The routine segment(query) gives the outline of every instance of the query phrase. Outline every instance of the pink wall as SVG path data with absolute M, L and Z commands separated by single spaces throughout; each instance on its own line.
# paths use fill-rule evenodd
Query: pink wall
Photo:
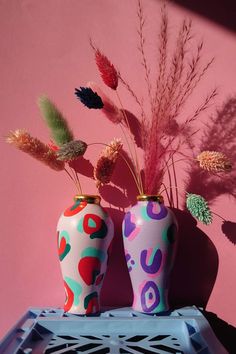
M 42 1 L 25 0 L 21 1 L 0 1 L 1 55 L 0 59 L 1 77 L 1 137 L 5 136 L 10 129 L 25 128 L 47 142 L 48 135 L 39 113 L 36 102 L 38 96 L 45 93 L 54 100 L 66 115 L 77 137 L 88 142 L 102 141 L 106 142 L 121 135 L 120 130 L 103 117 L 101 113 L 87 110 L 75 98 L 73 89 L 91 80 L 96 81 L 102 85 L 96 69 L 89 43 L 90 36 L 123 73 L 137 93 L 141 93 L 144 85 L 140 75 L 140 60 L 136 51 L 137 42 L 135 1 L 98 0 Z M 0 270 L 1 275 L 0 332 L 1 337 L 29 306 L 63 306 L 64 293 L 57 256 L 55 231 L 57 220 L 62 210 L 71 203 L 75 190 L 66 175 L 52 171 L 6 144 L 1 138 L 1 227 Z M 221 231 L 221 219 L 215 218 L 214 224 L 207 228 L 198 223 L 198 230 L 183 226 L 187 248 L 182 244 L 183 250 L 189 250 L 189 266 L 194 268 L 194 276 L 185 273 L 181 278 L 181 258 L 186 256 L 185 252 L 179 253 L 173 295 L 178 303 L 207 304 L 207 309 L 235 326 L 235 310 L 236 286 L 234 272 L 236 267 L 235 246 Z M 192 100 L 186 108 L 187 113 L 212 86 L 219 86 L 220 94 L 208 114 L 204 114 L 198 122 L 198 127 L 202 128 L 209 119 L 209 114 L 221 109 L 223 103 L 235 94 L 236 69 L 236 42 L 234 34 L 204 19 L 191 14 L 194 22 L 194 33 L 198 39 L 204 38 L 205 44 L 204 54 L 207 59 L 215 55 L 215 64 Z M 103 302 L 108 304 L 123 305 L 130 302 L 131 291 L 123 259 L 119 254 L 121 243 L 117 241 L 110 272 L 104 286 Z M 155 29 L 158 21 L 160 1 L 145 0 L 144 5 L 147 17 L 148 45 L 154 67 L 154 56 Z M 235 223 L 235 199 L 223 194 L 212 203 L 212 210 Z M 176 33 L 180 21 L 186 13 L 182 8 L 170 6 L 171 32 Z M 122 213 L 119 209 L 115 198 L 110 196 L 108 188 L 104 193 L 105 198 L 113 198 L 113 214 L 119 238 Z M 138 109 L 122 87 L 120 93 L 127 108 L 134 114 L 138 114 Z M 89 177 L 81 176 L 85 193 L 96 193 L 95 185 Z M 98 152 L 96 146 L 88 151 L 87 158 L 94 162 Z M 121 205 L 128 207 L 130 201 L 124 198 Z M 182 169 L 178 168 L 178 176 L 183 177 Z M 103 205 L 110 206 L 104 200 Z

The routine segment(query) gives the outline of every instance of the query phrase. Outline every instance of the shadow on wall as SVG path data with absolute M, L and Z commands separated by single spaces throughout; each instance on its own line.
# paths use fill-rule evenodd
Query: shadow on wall
M 208 0 L 201 1 L 197 0 L 172 0 L 176 3 L 190 10 L 208 18 L 213 21 L 218 23 L 223 26 L 233 31 L 236 31 L 236 24 L 235 20 L 236 12 L 236 2 L 233 0 L 226 0 L 222 1 Z
M 117 307 L 130 306 L 132 303 L 132 297 L 133 297 L 131 284 L 124 254 L 124 249 L 122 237 L 122 221 L 124 216 L 124 212 L 111 208 L 107 210 L 112 218 L 114 222 L 115 231 L 115 235 L 112 244 L 112 248 L 107 271 L 101 292 L 101 302 L 102 306 Z
M 190 305 L 195 305 L 205 308 L 212 291 L 216 278 L 218 270 L 218 253 L 213 243 L 203 231 L 198 228 L 196 220 L 187 212 L 175 209 L 174 212 L 177 218 L 180 232 L 179 235 L 179 242 L 174 267 L 172 271 L 169 294 L 171 306 L 175 308 Z
M 224 194 L 225 194 L 236 199 L 236 170 L 234 167 L 236 163 L 236 97 L 229 98 L 221 109 L 216 112 L 214 116 L 210 117 L 207 124 L 199 147 L 199 151 L 209 150 L 222 152 L 229 157 L 233 165 L 233 169 L 230 173 L 222 175 L 214 175 L 200 169 L 196 165 L 192 165 L 188 173 L 189 178 L 186 184 L 185 189 L 190 192 L 202 195 L 208 202 L 211 205 L 216 198 Z M 229 240 L 234 244 L 236 244 L 236 225 L 234 222 L 225 220 L 222 225 L 222 231 Z

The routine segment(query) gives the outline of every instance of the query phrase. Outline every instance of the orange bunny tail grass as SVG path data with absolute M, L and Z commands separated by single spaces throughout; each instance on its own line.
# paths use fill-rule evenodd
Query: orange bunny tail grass
M 95 60 L 101 76 L 104 83 L 109 87 L 114 90 L 116 90 L 118 85 L 118 74 L 113 64 L 109 61 L 107 57 L 101 53 L 97 48 L 95 51 Z
M 110 182 L 116 163 L 119 153 L 123 146 L 120 140 L 121 139 L 114 139 L 109 145 L 105 147 L 100 156 L 94 169 L 94 177 L 96 182 L 96 186 L 99 188 L 102 185 L 107 184 Z
M 18 149 L 28 154 L 38 160 L 42 162 L 54 170 L 59 171 L 64 169 L 64 162 L 57 160 L 56 152 L 49 148 L 49 146 L 43 143 L 38 139 L 31 136 L 29 133 L 22 129 L 18 129 L 9 133 L 6 139 L 6 142 L 14 146 Z
M 201 168 L 210 172 L 230 172 L 232 169 L 232 164 L 230 161 L 223 153 L 214 151 L 202 151 L 197 157 L 197 161 L 198 161 Z

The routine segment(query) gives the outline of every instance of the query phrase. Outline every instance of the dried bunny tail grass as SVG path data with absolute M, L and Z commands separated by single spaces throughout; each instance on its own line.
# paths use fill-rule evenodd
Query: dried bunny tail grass
M 80 140 L 76 140 L 67 143 L 60 147 L 60 148 L 56 153 L 58 160 L 68 162 L 75 160 L 80 156 L 84 155 L 85 152 L 87 148 L 87 144 L 84 142 Z
M 112 160 L 116 159 L 119 153 L 122 148 L 123 144 L 122 145 L 121 139 L 113 139 L 108 146 L 107 145 L 103 151 L 103 156 L 107 157 Z
M 203 151 L 196 158 L 199 163 L 199 165 L 201 168 L 210 172 L 228 172 L 232 170 L 232 165 L 231 161 L 227 158 L 227 156 L 220 152 L 212 151 Z
M 119 153 L 123 146 L 120 139 L 114 139 L 111 143 L 104 148 L 100 156 L 94 169 L 94 176 L 96 183 L 96 185 L 98 188 L 102 185 L 109 183 L 111 179 L 116 163 Z
M 68 142 L 73 140 L 73 134 L 69 127 L 69 126 L 66 119 L 65 119 L 63 115 L 55 105 L 49 98 L 45 96 L 41 96 L 38 101 L 38 104 L 43 118 L 47 125 L 50 130 L 51 136 L 53 140 L 56 144 L 60 146 Z
M 101 53 L 98 49 L 93 48 L 95 49 L 95 60 L 100 73 L 102 79 L 105 84 L 109 87 L 114 90 L 116 90 L 118 85 L 118 75 L 117 71 L 114 66 L 105 55 Z
M 87 108 L 92 109 L 102 109 L 104 105 L 100 96 L 89 87 L 80 87 L 80 89 L 75 88 L 75 94 L 77 97 Z
M 117 124 L 121 123 L 124 119 L 124 117 L 121 110 L 117 107 L 109 97 L 104 94 L 104 93 L 96 83 L 92 82 L 88 82 L 87 85 L 87 87 L 89 87 L 101 97 L 103 103 L 103 107 L 101 110 L 112 123 Z
M 205 199 L 201 196 L 196 194 L 187 193 L 186 200 L 186 204 L 187 208 L 191 214 L 193 216 L 206 225 L 211 224 L 212 222 L 212 214 Z
M 39 139 L 32 137 L 29 133 L 22 129 L 18 129 L 9 133 L 6 139 L 6 142 L 14 146 L 20 150 L 28 154 L 38 160 L 42 162 L 54 170 L 59 171 L 64 169 L 64 164 L 62 161 L 58 161 L 57 158 L 56 153 L 45 144 L 40 141 Z

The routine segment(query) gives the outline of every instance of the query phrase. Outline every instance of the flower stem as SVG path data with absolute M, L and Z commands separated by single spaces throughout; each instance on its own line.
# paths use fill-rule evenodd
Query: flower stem
M 84 194 L 82 192 L 81 184 L 77 173 L 75 170 L 76 169 L 71 168 L 71 170 L 74 174 L 76 182 L 77 186 L 78 184 L 78 189 L 80 190 L 80 194 Z
M 224 221 L 225 221 L 227 220 L 218 214 L 212 211 L 211 212 L 211 213 L 217 216 Z
M 176 187 L 175 191 L 176 199 L 176 205 L 177 209 L 179 207 L 179 203 L 178 192 L 177 179 L 175 167 L 175 161 L 174 163 L 173 153 L 171 157 L 172 165 L 173 172 L 174 178 L 174 182 Z
M 64 168 L 65 171 L 70 178 L 73 182 L 74 183 L 79 194 L 81 194 L 81 193 L 80 189 L 79 189 L 77 184 L 74 179 L 66 168 Z
M 172 182 L 171 175 L 169 167 L 165 161 L 166 164 L 168 176 L 169 181 L 169 185 L 172 186 Z M 170 206 L 173 207 L 174 207 L 174 203 L 173 196 L 172 188 L 170 188 Z
M 131 166 L 130 165 L 130 164 L 124 155 L 119 151 L 118 153 L 120 156 L 124 161 L 129 169 L 131 173 L 135 183 L 138 190 L 139 194 L 143 194 L 139 184 L 139 182 L 136 175 L 135 174 Z M 96 142 L 94 143 L 87 144 L 89 145 L 87 146 L 96 145 L 100 145 L 110 147 L 110 145 L 108 144 Z
M 162 194 L 162 192 L 165 191 L 169 204 L 170 205 L 171 204 L 170 199 L 170 197 L 167 189 L 168 189 L 164 183 L 163 182 L 160 184 L 164 186 L 164 190 L 163 189 L 160 193 L 159 191 L 158 194 Z
M 121 125 L 120 124 L 123 133 L 125 137 L 132 160 L 133 163 L 135 168 L 135 172 L 137 176 L 138 184 L 139 182 L 140 189 L 143 195 L 143 187 L 141 175 L 141 171 L 137 155 L 137 153 L 133 139 L 131 134 L 131 130 L 127 115 L 126 116 L 125 110 L 122 103 L 121 99 L 117 90 L 116 89 L 116 94 L 122 110 L 122 113 L 124 117 L 129 132 L 129 136 L 133 146 L 133 153 L 132 151 L 129 143 L 125 133 Z M 133 154 L 134 151 L 134 156 Z

